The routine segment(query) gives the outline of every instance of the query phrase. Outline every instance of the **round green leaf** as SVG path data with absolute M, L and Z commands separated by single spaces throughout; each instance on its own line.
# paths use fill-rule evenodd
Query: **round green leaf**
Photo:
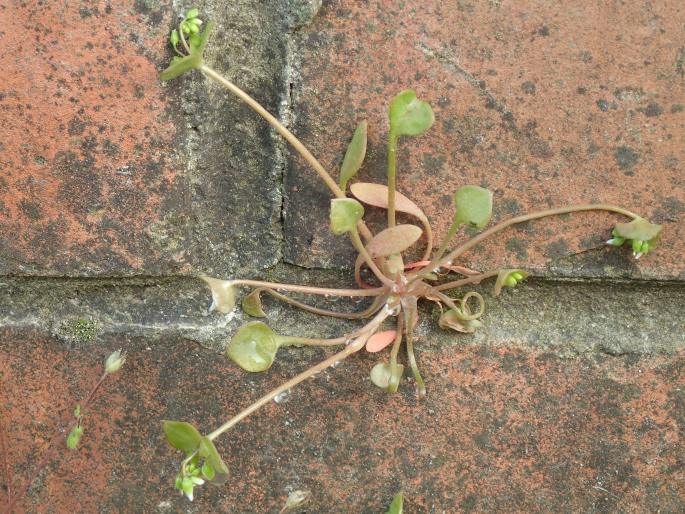
M 468 224 L 481 229 L 489 222 L 492 211 L 492 193 L 486 189 L 476 186 L 462 186 L 456 193 L 454 199 L 456 207 L 455 219 L 455 223 L 462 224 Z
M 367 123 L 364 119 L 357 127 L 354 133 L 352 140 L 349 145 L 346 152 L 341 168 L 339 185 L 341 190 L 345 191 L 348 182 L 357 172 L 361 166 L 365 156 L 367 145 Z
M 228 357 L 243 369 L 250 372 L 257 372 L 264 371 L 270 367 L 274 360 L 278 349 L 278 345 L 275 333 L 263 322 L 252 322 L 245 325 L 238 330 L 229 343 L 226 352 Z
M 619 223 L 615 225 L 614 234 L 617 236 L 626 239 L 645 241 L 650 241 L 658 236 L 662 229 L 661 225 L 651 223 L 643 218 L 639 217 L 628 223 Z
M 164 420 L 163 427 L 167 440 L 171 446 L 184 452 L 189 455 L 198 450 L 202 437 L 195 427 L 191 424 L 186 422 Z
M 397 364 L 395 376 L 392 376 L 390 363 L 379 363 L 372 368 L 370 375 L 371 381 L 378 387 L 387 390 L 391 382 L 395 384 L 395 388 L 403 374 L 404 366 L 400 364 Z
M 397 136 L 408 135 L 420 135 L 429 129 L 432 125 L 434 121 L 434 117 L 433 112 L 428 102 L 420 100 L 416 97 L 415 91 L 410 89 L 401 92 L 393 98 L 390 105 L 389 112 L 390 128 L 392 133 Z
M 364 214 L 364 208 L 358 201 L 351 198 L 337 198 L 331 200 L 330 219 L 330 228 L 332 233 L 336 235 L 340 235 L 351 231 L 355 229 L 357 222 L 361 219 Z

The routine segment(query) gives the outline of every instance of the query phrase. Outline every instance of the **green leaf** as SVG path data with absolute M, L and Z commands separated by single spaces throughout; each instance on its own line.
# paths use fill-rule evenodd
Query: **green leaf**
M 197 8 L 193 8 L 189 10 L 188 10 L 185 15 L 185 19 L 188 20 L 195 18 L 199 15 L 199 11 Z
M 190 39 L 191 45 L 191 54 L 199 55 L 200 61 L 200 66 L 202 63 L 202 55 L 206 46 L 210 34 L 213 28 L 213 23 L 211 21 L 207 23 L 203 32 L 197 34 L 193 34 Z
M 213 443 L 207 436 L 201 438 L 199 453 L 205 460 L 205 465 L 203 465 L 203 473 L 208 480 L 215 485 L 219 485 L 224 483 L 227 481 L 229 471 L 219 454 Z M 204 473 L 206 464 L 213 470 L 208 473 Z M 211 479 L 209 475 L 212 475 Z
M 357 201 L 350 198 L 336 198 L 331 200 L 330 219 L 330 227 L 332 234 L 339 235 L 355 230 L 357 222 L 364 216 L 364 207 Z
M 518 269 L 503 269 L 499 271 L 494 287 L 493 294 L 495 297 L 499 295 L 503 287 L 514 287 L 518 283 L 529 276 L 529 273 L 524 270 Z
M 394 496 L 393 500 L 386 513 L 387 514 L 403 514 L 403 492 L 401 491 Z
M 243 369 L 250 372 L 257 372 L 264 371 L 272 365 L 279 346 L 275 334 L 265 323 L 256 321 L 246 324 L 238 330 L 229 343 L 226 352 L 228 357 Z
M 467 224 L 475 227 L 481 229 L 489 222 L 492 211 L 492 193 L 486 189 L 476 186 L 462 186 L 456 193 L 454 199 L 456 207 L 456 211 L 454 221 L 458 224 Z
M 164 420 L 163 427 L 167 440 L 171 446 L 182 451 L 188 455 L 192 454 L 199 449 L 200 444 L 202 437 L 195 427 L 191 424 L 186 422 Z
M 371 380 L 376 386 L 387 390 L 391 382 L 399 383 L 399 380 L 403 374 L 404 366 L 399 363 L 396 367 L 394 379 L 391 370 L 391 363 L 379 363 L 372 368 L 370 375 Z
M 643 218 L 639 217 L 628 223 L 616 223 L 614 235 L 626 239 L 645 241 L 650 241 L 658 236 L 662 229 L 661 225 L 651 223 Z
M 198 55 L 189 55 L 182 58 L 172 60 L 172 64 L 160 73 L 160 80 L 167 81 L 175 78 L 190 70 L 195 69 L 200 67 L 202 63 L 202 58 Z
M 190 36 L 188 38 L 188 42 L 190 49 L 191 54 L 197 53 L 200 48 L 202 44 L 202 40 L 201 35 L 197 33 L 197 27 L 195 27 L 195 33 L 191 32 Z
M 348 147 L 341 167 L 339 184 L 341 189 L 345 191 L 348 181 L 357 173 L 363 162 L 365 156 L 367 145 L 367 123 L 365 119 L 357 126 L 352 139 Z
M 77 424 L 71 430 L 67 438 L 66 443 L 67 447 L 72 450 L 76 449 L 84 432 L 83 427 Z
M 434 121 L 434 117 L 433 112 L 428 102 L 420 100 L 416 97 L 415 91 L 410 89 L 401 92 L 391 100 L 389 111 L 390 127 L 391 133 L 397 136 L 408 135 L 420 135 L 429 129 L 432 125 Z
M 260 296 L 262 289 L 256 289 L 243 299 L 241 305 L 244 312 L 251 316 L 256 317 L 266 317 L 266 314 L 263 309 Z
M 173 48 L 176 49 L 180 39 L 177 29 L 173 29 L 170 35 L 170 42 Z
M 202 474 L 207 480 L 211 482 L 214 478 L 216 475 L 214 468 L 207 462 L 204 462 L 201 469 Z
M 383 230 L 375 236 L 366 246 L 368 252 L 373 259 L 400 253 L 415 244 L 421 236 L 423 231 L 415 225 L 403 224 Z

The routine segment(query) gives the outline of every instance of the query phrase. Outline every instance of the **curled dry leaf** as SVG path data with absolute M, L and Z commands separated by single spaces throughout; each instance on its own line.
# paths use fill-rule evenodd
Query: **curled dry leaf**
M 201 275 L 200 278 L 208 284 L 211 290 L 213 301 L 209 308 L 209 312 L 216 310 L 219 312 L 226 314 L 231 312 L 235 306 L 235 288 L 234 281 L 228 280 L 224 280 L 211 277 L 205 275 Z
M 440 316 L 438 323 L 440 328 L 453 330 L 464 333 L 474 333 L 476 329 L 482 327 L 482 322 L 476 319 L 470 320 L 462 320 L 454 310 L 449 309 Z

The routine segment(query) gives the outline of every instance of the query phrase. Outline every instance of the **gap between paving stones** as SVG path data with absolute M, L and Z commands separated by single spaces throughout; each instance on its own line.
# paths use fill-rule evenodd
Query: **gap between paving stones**
M 437 327 L 438 311 L 431 305 L 424 305 L 417 332 L 419 352 L 423 352 L 449 345 L 499 345 L 543 349 L 569 357 L 589 352 L 600 352 L 612 355 L 670 353 L 685 347 L 685 322 L 681 314 L 685 301 L 685 284 L 665 282 L 562 280 L 532 279 L 513 290 L 506 290 L 498 299 L 491 296 L 491 284 L 475 288 L 484 294 L 487 306 L 483 329 L 471 335 L 443 331 Z M 183 337 L 220 351 L 231 334 L 242 324 L 251 319 L 238 308 L 228 316 L 207 312 L 211 294 L 201 281 L 190 277 L 149 277 L 114 279 L 69 279 L 26 277 L 3 277 L 0 281 L 0 327 L 31 327 L 50 334 L 79 347 L 97 343 L 105 336 Z M 264 298 L 269 324 L 279 333 L 329 337 L 340 335 L 355 322 L 313 316 Z M 303 270 L 289 265 L 280 265 L 271 269 L 262 279 L 349 287 L 348 273 L 326 270 Z M 359 310 L 363 304 L 345 300 L 331 300 L 328 305 L 340 310 Z M 303 349 L 296 352 L 283 352 L 294 358 L 306 359 L 311 350 Z

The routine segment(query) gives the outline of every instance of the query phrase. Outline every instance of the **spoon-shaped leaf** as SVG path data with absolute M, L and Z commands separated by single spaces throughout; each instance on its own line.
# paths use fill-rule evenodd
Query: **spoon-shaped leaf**
M 456 205 L 455 224 L 469 224 L 481 229 L 489 222 L 492 211 L 492 193 L 486 189 L 476 186 L 462 186 L 456 193 L 454 199 Z
M 387 389 L 390 383 L 392 375 L 391 372 L 391 367 L 390 363 L 379 363 L 372 368 L 370 375 L 371 380 L 378 388 Z M 396 370 L 395 382 L 399 382 L 404 370 L 404 366 L 398 363 Z
M 255 317 L 266 317 L 266 314 L 263 309 L 260 296 L 262 289 L 256 289 L 244 298 L 241 303 L 242 310 L 249 315 Z
M 228 313 L 232 311 L 235 306 L 235 286 L 233 281 L 214 278 L 204 275 L 199 277 L 208 284 L 211 290 L 213 301 L 209 308 L 209 312 L 216 310 L 222 313 Z
M 423 231 L 415 225 L 404 224 L 386 229 L 377 234 L 367 245 L 367 251 L 373 259 L 400 253 L 413 245 L 420 237 Z
M 189 455 L 198 450 L 201 444 L 202 436 L 192 424 L 186 422 L 165 420 L 163 423 L 163 429 L 167 440 L 171 446 L 184 452 Z
M 341 168 L 339 184 L 341 190 L 345 191 L 348 182 L 357 172 L 361 166 L 365 156 L 367 145 L 367 123 L 365 119 L 357 126 L 352 139 L 347 149 Z
M 276 335 L 267 325 L 262 322 L 257 321 L 246 324 L 237 331 L 229 343 L 226 352 L 228 357 L 243 369 L 250 372 L 257 372 L 264 371 L 272 365 L 279 346 Z
M 205 464 L 202 469 L 205 476 L 212 484 L 219 485 L 224 483 L 227 481 L 229 471 L 219 454 L 212 441 L 207 437 L 202 437 L 201 440 L 198 452 L 205 460 Z
M 351 192 L 357 199 L 366 204 L 381 208 L 388 208 L 388 187 L 382 184 L 368 183 L 355 183 L 350 186 Z M 426 224 L 428 223 L 428 219 L 421 209 L 413 202 L 396 190 L 395 195 L 395 210 L 410 214 L 416 217 Z
M 368 352 L 373 353 L 379 352 L 392 343 L 395 339 L 397 333 L 396 330 L 389 330 L 387 331 L 377 332 L 370 337 L 367 342 L 365 347 Z
M 358 221 L 363 217 L 364 211 L 363 206 L 357 201 L 351 198 L 336 198 L 331 200 L 330 219 L 330 228 L 332 233 L 336 235 L 340 235 L 354 230 Z
M 662 225 L 654 224 L 643 218 L 639 217 L 628 223 L 616 223 L 615 230 L 616 235 L 625 239 L 645 241 L 649 241 L 657 237 L 662 229 Z
M 421 134 L 428 130 L 432 125 L 434 121 L 433 112 L 428 102 L 417 99 L 415 91 L 410 89 L 401 92 L 393 98 L 390 105 L 389 112 L 390 128 L 392 133 L 398 136 L 407 135 L 412 136 Z

